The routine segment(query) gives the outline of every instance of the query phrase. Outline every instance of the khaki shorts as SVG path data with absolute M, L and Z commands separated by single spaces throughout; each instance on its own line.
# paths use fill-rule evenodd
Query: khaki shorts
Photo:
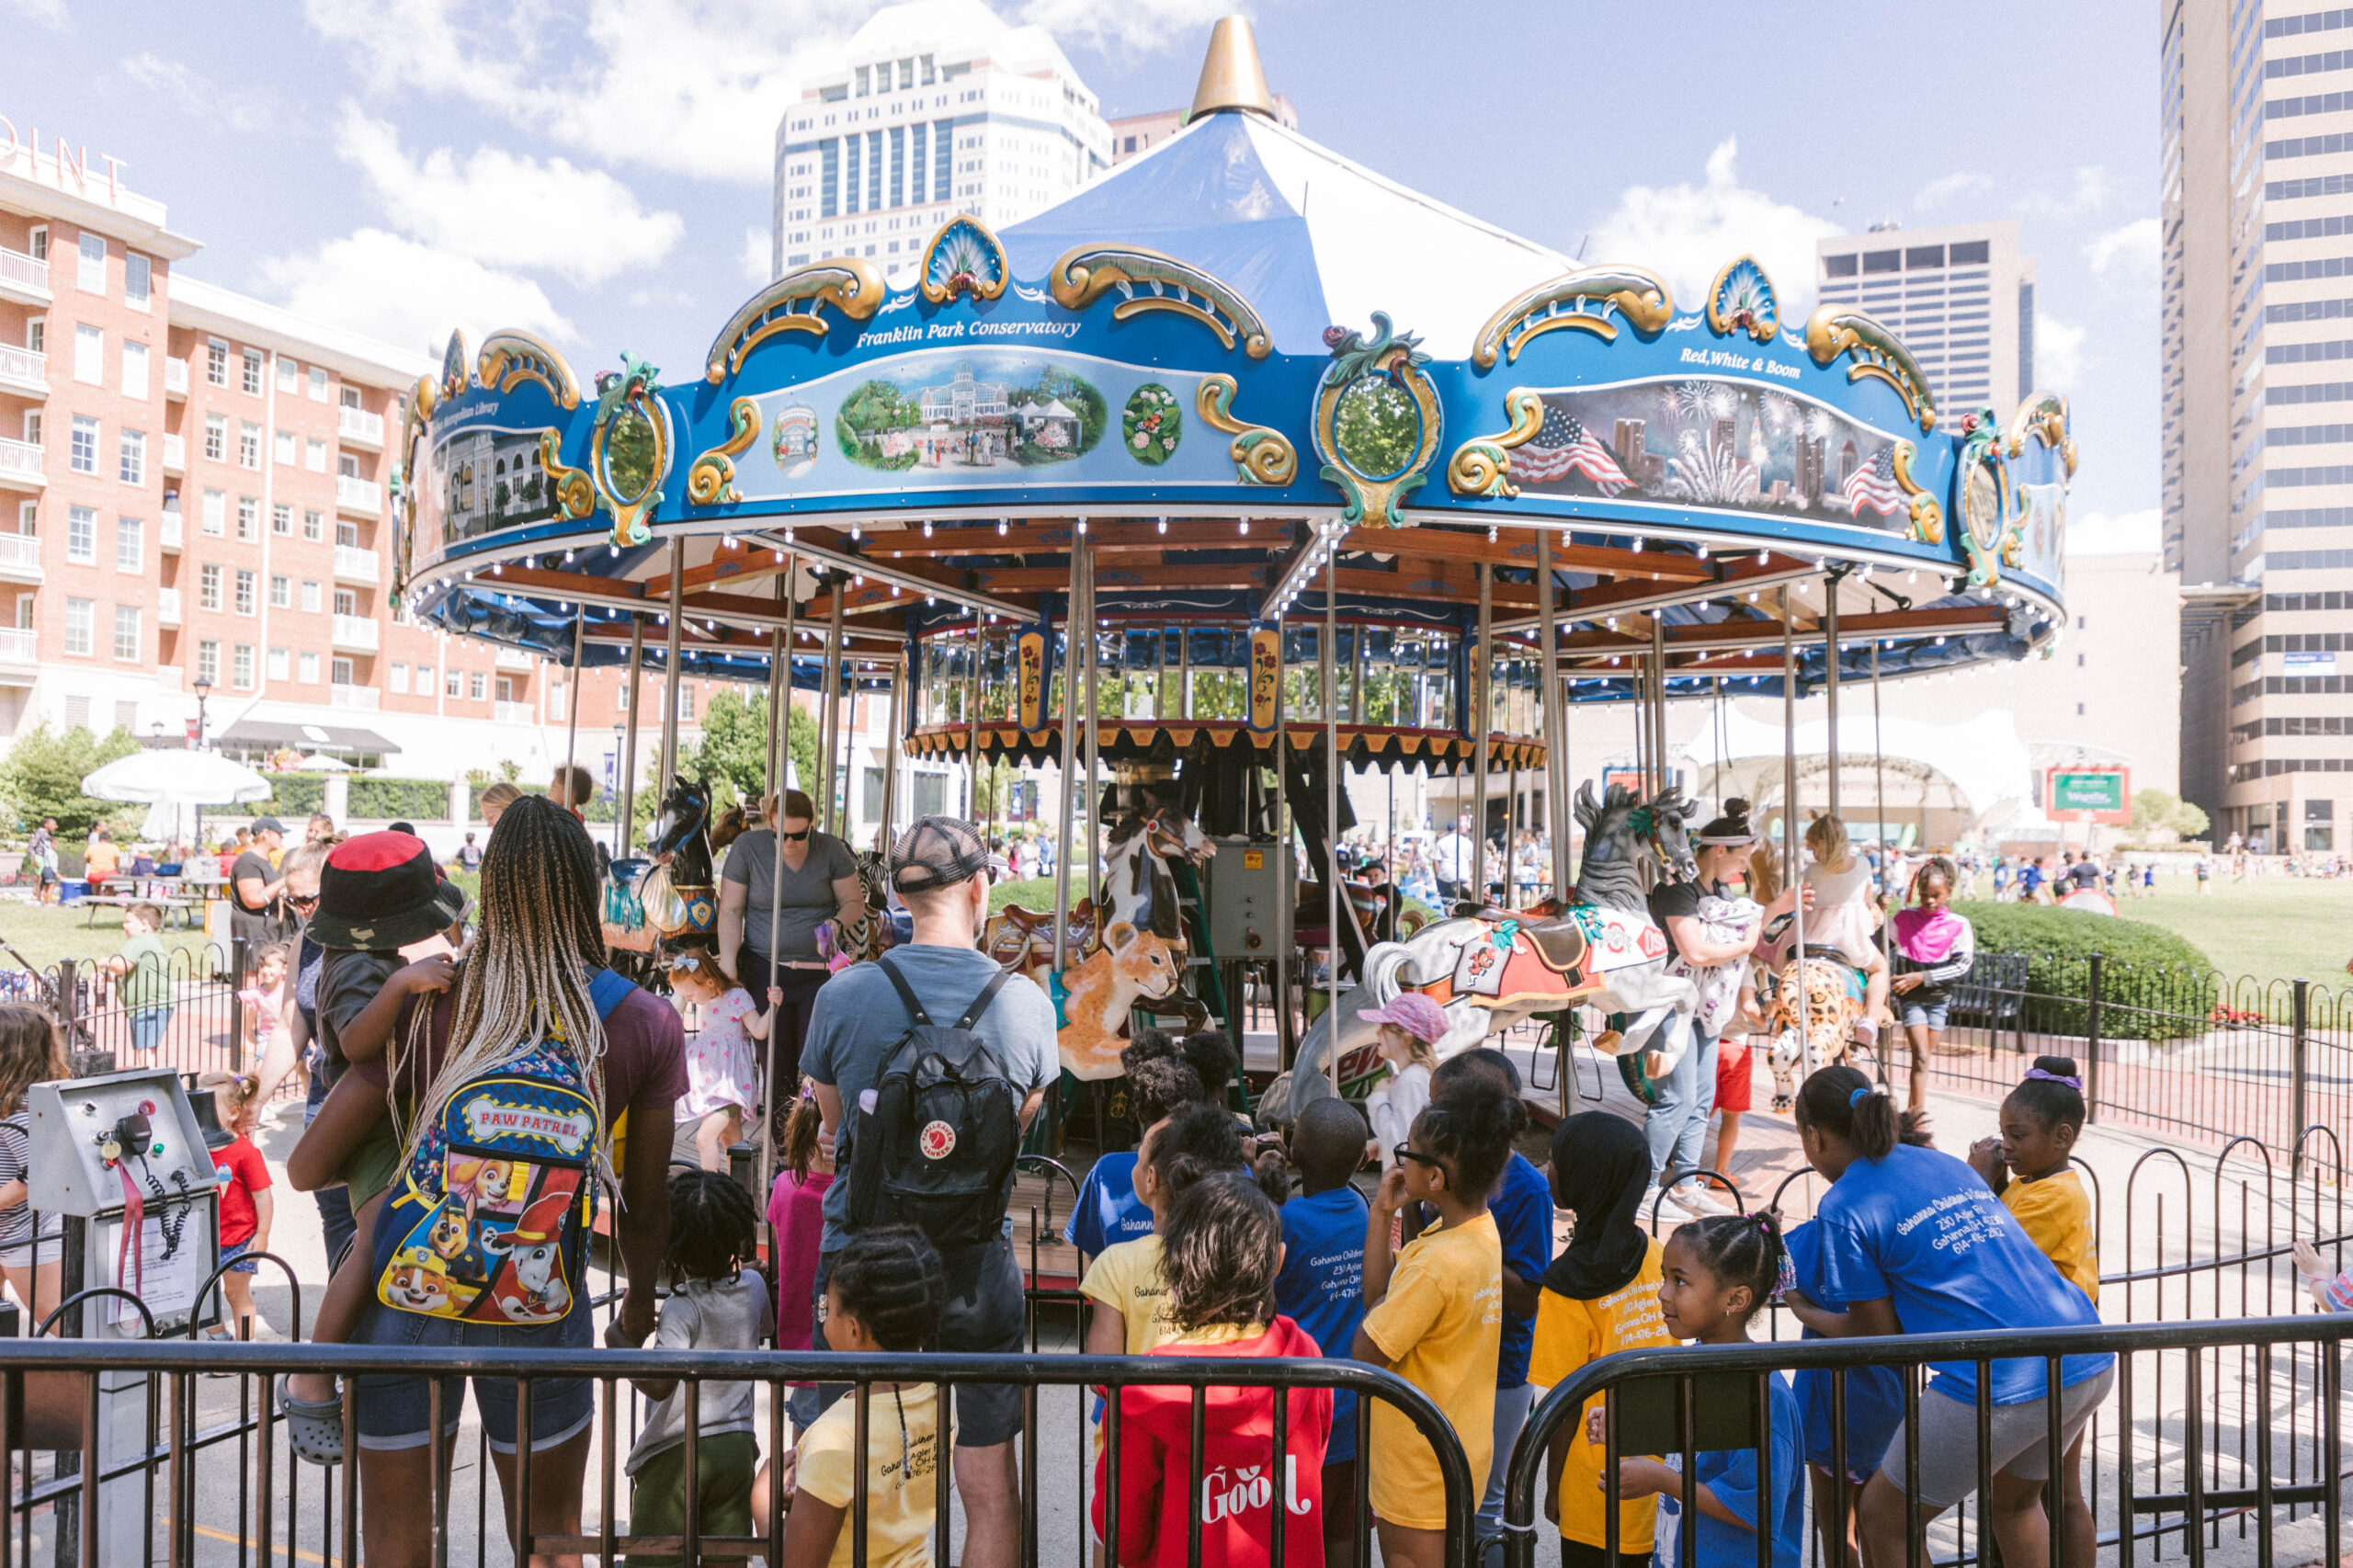
M 1928 1390 L 1919 1397 L 1919 1474 L 1915 1503 L 1941 1510 L 1956 1506 L 1975 1491 L 1978 1483 L 1976 1406 Z M 1989 1471 L 2035 1482 L 2049 1479 L 2055 1460 L 2049 1450 L 2047 1397 L 1992 1407 L 1990 1424 L 1991 1457 Z M 2114 1387 L 2115 1370 L 2113 1362 L 2097 1375 L 2060 1390 L 2061 1452 L 2073 1446 L 2093 1413 Z M 1905 1427 L 1899 1421 L 1879 1471 L 1900 1492 L 1907 1491 L 1904 1473 Z

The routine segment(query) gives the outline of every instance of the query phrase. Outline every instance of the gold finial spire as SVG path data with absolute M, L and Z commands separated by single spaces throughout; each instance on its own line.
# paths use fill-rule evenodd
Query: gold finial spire
M 1237 15 L 1219 19 L 1214 28 L 1188 120 L 1222 110 L 1247 110 L 1273 119 L 1278 118 L 1248 20 Z

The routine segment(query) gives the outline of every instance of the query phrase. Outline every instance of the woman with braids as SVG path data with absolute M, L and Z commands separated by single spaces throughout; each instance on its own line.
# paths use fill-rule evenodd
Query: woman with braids
M 756 1255 L 757 1213 L 744 1187 L 726 1176 L 709 1171 L 681 1171 L 668 1185 L 671 1228 L 665 1273 L 670 1292 L 661 1309 L 655 1344 L 664 1349 L 754 1351 L 774 1326 L 769 1292 L 760 1275 L 745 1267 Z M 706 1382 L 699 1387 L 696 1485 L 699 1536 L 745 1535 L 752 1528 L 751 1494 L 759 1455 L 754 1423 L 754 1385 L 748 1381 Z M 678 1381 L 637 1379 L 633 1387 L 655 1404 L 626 1461 L 631 1486 L 630 1527 L 632 1535 L 683 1535 L 687 1514 L 685 1392 Z M 674 1564 L 679 1559 L 631 1553 L 631 1564 Z
M 1116 1484 L 1120 1499 L 1115 1564 L 1178 1568 L 1188 1562 L 1190 1519 L 1200 1518 L 1200 1568 L 1240 1568 L 1270 1562 L 1275 1520 L 1283 1521 L 1286 1563 L 1318 1568 L 1324 1562 L 1322 1475 L 1331 1421 L 1331 1392 L 1324 1389 L 1286 1390 L 1285 1453 L 1274 1455 L 1274 1388 L 1213 1387 L 1208 1389 L 1198 1492 L 1192 1478 L 1192 1390 L 1181 1386 L 1120 1388 L 1120 1474 L 1110 1478 L 1108 1449 L 1097 1449 L 1093 1522 L 1098 1538 L 1107 1534 L 1108 1493 Z M 1172 1331 L 1149 1354 L 1177 1357 L 1313 1358 L 1317 1344 L 1275 1306 L 1275 1284 L 1285 1256 L 1279 1211 L 1253 1180 L 1239 1172 L 1208 1175 L 1184 1190 L 1169 1213 L 1163 1240 L 1164 1308 Z
M 1817 1210 L 1822 1287 L 1847 1308 L 1832 1312 L 1794 1289 L 1784 1298 L 1800 1321 L 1825 1337 L 1977 1332 L 2000 1328 L 2070 1328 L 2097 1324 L 2097 1311 L 2042 1253 L 1974 1170 L 1952 1155 L 1900 1142 L 1901 1121 L 1889 1096 L 1853 1067 L 1833 1066 L 1813 1073 L 1801 1088 L 1794 1112 L 1808 1162 L 1831 1184 Z M 1989 1513 L 2003 1561 L 2012 1568 L 2041 1568 L 2050 1562 L 2050 1523 L 2041 1503 L 2044 1484 L 2114 1384 L 2114 1358 L 2105 1353 L 2064 1356 L 2054 1390 L 2041 1357 L 1994 1360 L 1983 1387 L 1974 1360 L 1932 1363 L 1933 1380 L 1918 1401 L 1917 1477 L 1906 1476 L 1906 1431 L 1900 1423 L 1857 1506 L 1866 1562 L 1903 1562 L 1911 1512 L 1925 1526 L 1976 1490 L 1981 1402 L 1991 1434 Z M 2057 1400 L 2058 1452 L 2049 1445 L 2052 1399 Z
M 506 807 L 483 861 L 479 933 L 449 991 L 411 1000 L 387 1055 L 390 1096 L 406 1158 L 392 1196 L 424 1192 L 451 1209 L 442 1172 L 488 1163 L 443 1158 L 444 1116 L 489 1075 L 539 1070 L 573 1085 L 599 1113 L 598 1135 L 585 1147 L 584 1191 L 617 1172 L 620 1195 L 611 1222 L 628 1282 L 607 1343 L 634 1347 L 655 1329 L 655 1286 L 671 1254 L 667 1169 L 674 1104 L 687 1086 L 681 1023 L 668 1005 L 602 971 L 595 850 L 578 819 L 541 796 L 524 796 Z M 355 1381 L 366 1562 L 381 1568 L 410 1568 L 429 1562 L 433 1521 L 417 1503 L 433 1494 L 427 1379 L 370 1375 Z M 396 1306 L 398 1268 L 386 1268 L 357 1340 L 433 1354 L 476 1348 L 586 1349 L 593 1340 L 586 1290 L 570 1290 L 553 1321 L 532 1321 L 555 1303 L 536 1289 L 520 1301 L 501 1292 L 545 1275 L 523 1267 L 535 1228 L 571 1222 L 534 1202 L 510 1230 L 494 1233 L 509 1256 L 491 1291 L 513 1324 Z M 589 1379 L 541 1378 L 531 1386 L 531 1515 L 537 1533 L 577 1534 L 594 1388 Z M 514 1380 L 476 1376 L 472 1390 L 513 1528 L 517 1514 L 517 1391 Z M 398 1259 L 396 1249 L 404 1208 L 389 1198 L 377 1221 L 377 1257 Z M 461 1401 L 444 1401 L 445 1433 L 455 1437 Z M 576 1555 L 534 1553 L 533 1568 L 577 1562 Z

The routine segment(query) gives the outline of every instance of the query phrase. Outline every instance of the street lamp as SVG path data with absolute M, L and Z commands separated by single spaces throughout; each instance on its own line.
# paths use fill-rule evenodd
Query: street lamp
M 214 683 L 210 678 L 199 674 L 192 685 L 198 698 L 199 710 L 194 749 L 200 751 L 205 747 L 208 699 Z

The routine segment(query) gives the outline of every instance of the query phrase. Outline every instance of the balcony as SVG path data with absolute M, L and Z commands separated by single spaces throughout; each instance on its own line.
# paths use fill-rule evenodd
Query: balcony
M 383 444 L 385 421 L 382 414 L 345 406 L 338 410 L 338 434 L 344 443 L 381 449 Z
M 46 305 L 51 301 L 48 264 L 23 254 L 0 248 L 0 297 L 23 302 Z
M 160 588 L 158 592 L 156 617 L 159 627 L 176 628 L 182 625 L 182 604 L 180 589 L 173 588 Z
M 172 400 L 185 400 L 189 391 L 189 365 L 186 358 L 168 358 L 164 361 L 164 386 L 166 398 Z
M 185 437 L 176 433 L 165 433 L 163 438 L 163 472 L 168 475 L 183 475 L 186 472 L 186 454 Z
M 528 671 L 534 666 L 535 661 L 532 655 L 525 650 L 504 645 L 496 647 L 494 665 L 498 668 Z
M 373 550 L 360 546 L 338 544 L 335 547 L 334 575 L 337 582 L 374 585 L 380 581 L 380 559 Z
M 183 549 L 183 515 L 176 506 L 166 506 L 161 516 L 158 539 L 160 549 L 177 552 Z
M 339 652 L 372 653 L 379 650 L 379 624 L 369 616 L 336 614 L 332 617 L 331 643 Z
M 40 489 L 46 487 L 42 449 L 40 445 L 0 437 L 0 488 Z
M 28 629 L 0 628 L 0 687 L 21 687 L 33 686 L 40 671 L 37 652 L 37 631 Z
M 46 354 L 17 346 L 0 345 L 0 390 L 29 398 L 45 399 L 49 392 L 46 377 Z
M 355 684 L 338 684 L 330 685 L 331 706 L 339 709 L 365 711 L 377 711 L 381 703 L 381 694 L 377 688 Z
M 37 536 L 17 533 L 0 533 L 0 580 L 16 583 L 38 585 L 46 580 L 40 562 L 40 541 Z
M 338 474 L 336 478 L 336 498 L 338 510 L 369 517 L 381 517 L 382 508 L 381 487 L 375 482 L 350 475 Z
M 538 723 L 537 709 L 529 702 L 502 701 L 494 703 L 494 720 L 501 723 L 525 725 Z

